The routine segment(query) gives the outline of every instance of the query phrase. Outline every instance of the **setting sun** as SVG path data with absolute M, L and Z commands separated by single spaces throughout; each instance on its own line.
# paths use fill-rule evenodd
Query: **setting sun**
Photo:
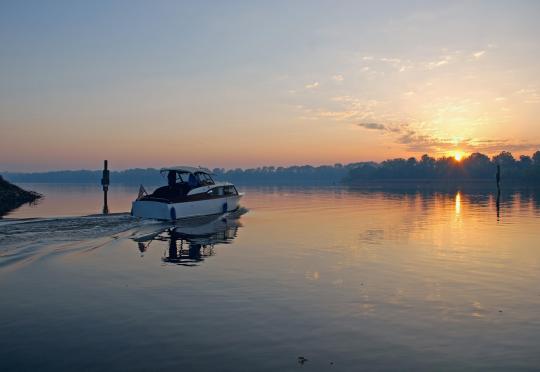
M 455 152 L 454 155 L 454 159 L 459 162 L 460 161 L 461 161 L 463 157 L 463 153 L 459 152 Z

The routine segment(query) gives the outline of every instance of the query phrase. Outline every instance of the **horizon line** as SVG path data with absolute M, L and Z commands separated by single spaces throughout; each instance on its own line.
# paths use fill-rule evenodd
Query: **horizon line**
M 406 160 L 413 158 L 419 160 L 426 155 L 435 160 L 455 158 L 459 153 L 460 162 L 469 158 L 474 154 L 480 154 L 488 157 L 491 162 L 494 157 L 503 153 L 508 153 L 514 156 L 511 151 L 502 150 L 495 155 L 490 156 L 479 152 L 474 152 L 468 153 L 460 151 L 455 151 L 450 155 L 444 155 L 437 157 L 430 155 L 426 153 L 420 156 L 398 157 L 390 158 L 380 161 L 369 160 L 365 161 L 356 161 L 344 163 L 340 162 L 317 164 L 319 165 L 307 163 L 303 164 L 277 165 L 262 165 L 247 167 L 207 167 L 200 165 L 196 166 L 207 168 L 211 170 L 218 169 L 222 169 L 226 171 L 239 169 L 243 170 L 265 168 L 265 167 L 284 168 L 310 166 L 315 168 L 318 167 L 330 166 L 334 167 L 338 164 L 345 166 L 353 164 L 371 163 L 380 164 L 386 161 L 401 159 Z M 46 173 L 60 172 L 101 171 L 104 169 L 103 168 L 83 168 L 61 169 L 53 169 L 37 171 L 17 171 L 1 170 L 0 174 L 23 174 Z M 114 169 L 109 168 L 110 171 L 117 172 L 140 169 L 145 170 L 151 169 L 156 170 L 169 166 L 176 166 L 168 164 L 170 165 L 155 167 L 134 167 Z M 531 159 L 536 153 L 540 153 L 540 149 L 528 155 L 520 154 L 518 158 L 513 158 L 519 161 L 522 156 L 527 156 Z M 108 161 L 110 165 L 109 159 L 103 159 Z

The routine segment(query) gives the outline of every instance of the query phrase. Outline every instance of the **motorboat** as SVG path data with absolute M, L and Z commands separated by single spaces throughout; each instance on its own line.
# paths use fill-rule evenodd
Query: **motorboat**
M 237 210 L 239 206 L 239 202 L 243 194 L 238 192 L 235 186 L 229 182 L 215 182 L 209 169 L 200 167 L 178 166 L 167 168 L 162 168 L 159 173 L 167 175 L 168 184 L 157 189 L 148 195 L 142 186 L 138 197 L 132 204 L 131 214 L 136 217 L 171 221 L 191 217 L 223 214 Z

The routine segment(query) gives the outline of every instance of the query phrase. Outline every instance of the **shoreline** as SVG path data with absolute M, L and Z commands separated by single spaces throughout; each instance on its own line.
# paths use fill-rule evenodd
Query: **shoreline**
M 44 196 L 34 191 L 28 191 L 21 188 L 5 180 L 0 175 L 0 218 L 9 212 L 25 204 L 35 202 Z

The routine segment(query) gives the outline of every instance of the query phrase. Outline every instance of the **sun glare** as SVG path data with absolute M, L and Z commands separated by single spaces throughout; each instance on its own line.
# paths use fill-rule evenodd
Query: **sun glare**
M 454 155 L 454 159 L 459 162 L 460 161 L 461 161 L 463 157 L 463 153 L 459 152 L 455 152 Z
M 461 213 L 461 195 L 459 191 L 458 191 L 455 197 L 455 214 L 458 215 Z

